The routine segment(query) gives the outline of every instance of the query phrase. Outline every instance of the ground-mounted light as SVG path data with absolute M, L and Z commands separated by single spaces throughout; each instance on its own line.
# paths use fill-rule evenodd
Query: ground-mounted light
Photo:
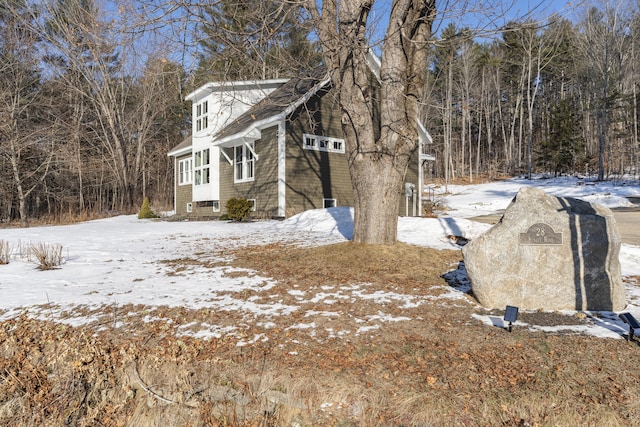
M 634 316 L 627 312 L 619 314 L 619 318 L 625 323 L 629 325 L 629 333 L 627 337 L 628 342 L 629 341 L 633 340 L 634 334 L 635 329 L 636 329 L 640 328 L 640 324 L 636 318 Z
M 510 306 L 506 306 L 504 318 L 504 322 L 508 322 L 508 326 L 507 328 L 510 333 L 512 330 L 512 323 L 516 321 L 517 320 L 518 312 L 518 307 Z

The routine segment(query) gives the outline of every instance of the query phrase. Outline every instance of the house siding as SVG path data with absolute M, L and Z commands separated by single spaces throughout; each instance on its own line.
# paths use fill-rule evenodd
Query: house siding
M 324 199 L 335 199 L 338 206 L 353 206 L 353 191 L 346 153 L 310 150 L 304 148 L 303 133 L 332 138 L 343 138 L 340 109 L 333 89 L 329 87 L 320 90 L 284 120 L 285 127 L 284 214 L 288 217 L 310 209 L 322 208 Z M 178 185 L 178 161 L 191 157 L 190 153 L 175 158 L 174 178 L 176 193 L 176 215 L 195 218 L 216 217 L 226 213 L 226 202 L 232 198 L 255 199 L 256 205 L 254 216 L 263 218 L 280 216 L 278 196 L 279 186 L 278 143 L 278 123 L 261 130 L 260 139 L 255 141 L 254 150 L 258 157 L 254 164 L 254 181 L 234 183 L 234 147 L 220 148 L 226 155 L 219 158 L 219 176 L 211 178 L 219 180 L 219 200 L 220 212 L 214 212 L 210 201 L 192 202 L 194 194 L 192 185 Z M 415 184 L 418 190 L 419 149 L 411 157 L 405 181 Z M 398 212 L 402 216 L 407 215 L 404 183 L 398 190 L 400 197 Z M 375 102 L 374 120 L 380 121 L 378 106 Z M 409 215 L 414 215 L 413 200 L 409 199 Z M 422 215 L 422 208 L 416 203 L 416 215 Z M 187 212 L 187 203 L 192 203 L 192 213 Z M 227 162 L 227 156 L 233 163 Z
M 256 199 L 256 209 L 255 216 L 264 217 L 276 217 L 278 210 L 278 188 L 277 184 L 278 174 L 277 149 L 277 125 L 262 130 L 260 140 L 255 141 L 254 150 L 259 157 L 254 164 L 254 181 L 234 183 L 234 166 L 225 159 L 221 160 L 220 167 L 220 183 L 221 211 L 226 213 L 226 202 L 232 198 Z M 223 148 L 228 156 L 233 162 L 234 158 L 233 148 Z
M 286 215 L 290 216 L 309 209 L 322 208 L 324 198 L 336 199 L 338 206 L 353 206 L 353 195 L 350 176 L 346 154 L 303 149 L 303 133 L 336 138 L 343 138 L 340 117 L 340 110 L 336 99 L 331 93 L 323 89 L 309 99 L 305 106 L 301 107 L 291 115 L 287 123 L 286 138 Z

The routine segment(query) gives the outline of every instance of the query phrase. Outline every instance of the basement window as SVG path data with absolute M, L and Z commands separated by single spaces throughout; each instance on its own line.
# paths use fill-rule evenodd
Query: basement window
M 323 208 L 332 208 L 337 206 L 337 200 L 333 198 L 324 198 L 323 201 Z

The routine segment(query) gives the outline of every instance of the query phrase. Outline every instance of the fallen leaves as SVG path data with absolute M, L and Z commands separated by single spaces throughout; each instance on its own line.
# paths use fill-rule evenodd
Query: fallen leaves
M 275 302 L 299 307 L 287 316 L 208 308 L 126 306 L 110 308 L 81 307 L 83 316 L 98 319 L 77 328 L 24 317 L 0 322 L 0 423 L 23 425 L 131 425 L 146 413 L 150 419 L 191 420 L 192 424 L 225 425 L 348 425 L 398 425 L 399 420 L 408 425 L 438 424 L 469 425 L 482 418 L 487 425 L 568 425 L 591 415 L 588 424 L 597 425 L 597 419 L 622 421 L 640 416 L 635 397 L 640 393 L 639 352 L 626 351 L 621 355 L 619 342 L 578 336 L 557 336 L 519 331 L 510 334 L 469 320 L 475 308 L 472 304 L 425 299 L 443 292 L 442 274 L 459 256 L 459 252 L 407 254 L 416 249 L 403 247 L 394 255 L 386 248 L 363 249 L 348 245 L 318 249 L 273 245 L 224 256 L 241 259 L 233 267 L 247 268 L 278 280 L 269 290 L 229 291 L 219 296 L 260 304 Z M 189 269 L 211 267 L 219 255 L 202 250 L 211 259 L 183 259 L 164 263 L 168 271 L 190 275 Z M 304 401 L 302 408 L 285 406 L 265 412 L 266 393 L 274 390 L 289 398 Z M 393 295 L 405 295 L 423 302 L 411 308 Z M 176 403 L 163 407 L 148 396 L 150 392 Z M 202 340 L 192 335 L 207 328 L 220 332 Z M 138 384 L 130 367 L 135 359 L 145 387 Z M 319 410 L 325 402 L 335 402 L 330 411 Z M 4 416 L 12 404 L 12 419 Z

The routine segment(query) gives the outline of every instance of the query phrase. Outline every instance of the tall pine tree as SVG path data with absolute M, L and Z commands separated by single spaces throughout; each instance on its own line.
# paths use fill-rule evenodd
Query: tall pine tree
M 308 20 L 304 19 L 303 10 L 293 2 L 284 2 L 276 0 L 222 0 L 204 8 L 203 13 L 207 19 L 199 26 L 201 52 L 196 77 L 196 84 L 200 84 L 213 80 L 218 81 L 281 78 L 297 75 L 302 70 L 319 65 L 320 57 L 315 45 L 309 38 L 311 30 Z

